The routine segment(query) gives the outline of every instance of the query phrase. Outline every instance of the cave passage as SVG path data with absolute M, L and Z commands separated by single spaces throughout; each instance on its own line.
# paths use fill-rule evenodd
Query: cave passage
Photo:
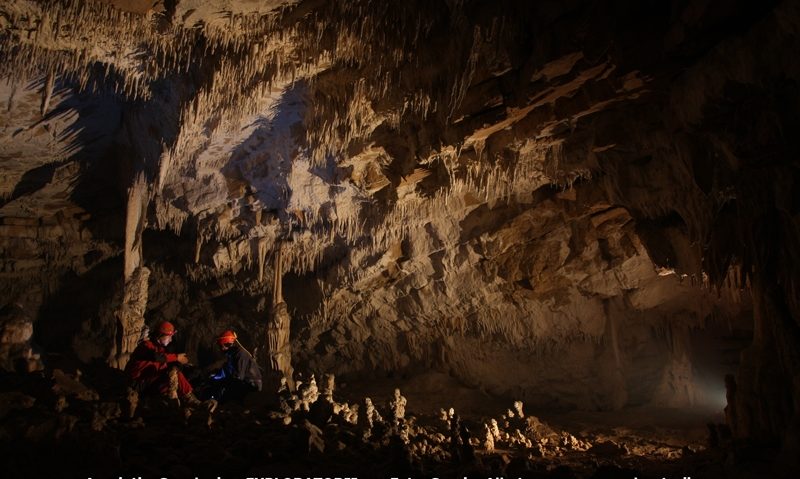
M 800 478 L 800 135 L 800 1 L 749 1 L 365 0 L 6 0 L 0 3 L 0 450 L 4 451 L 0 472 L 9 477 L 249 477 Z

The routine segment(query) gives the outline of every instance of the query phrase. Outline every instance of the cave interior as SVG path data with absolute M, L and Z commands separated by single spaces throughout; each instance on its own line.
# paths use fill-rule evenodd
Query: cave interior
M 305 477 L 311 474 L 348 477 L 705 478 L 800 477 L 800 2 L 792 0 L 404 0 L 4 0 L 0 5 L 0 440 L 7 477 Z M 177 326 L 171 350 L 188 354 L 185 375 L 200 382 L 223 358 L 214 341 L 221 330 L 233 329 L 264 372 L 264 389 L 241 400 L 191 410 L 169 401 L 132 395 L 124 370 L 138 341 L 164 320 Z

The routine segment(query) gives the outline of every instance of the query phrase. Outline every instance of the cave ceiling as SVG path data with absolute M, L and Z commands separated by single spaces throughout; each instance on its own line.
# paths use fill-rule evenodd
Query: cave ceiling
M 681 323 L 698 328 L 711 315 L 736 315 L 745 305 L 748 267 L 774 253 L 757 248 L 759 230 L 745 231 L 768 211 L 798 217 L 797 162 L 783 159 L 798 143 L 786 140 L 798 110 L 798 3 L 789 2 L 376 1 L 41 1 L 11 0 L 0 4 L 0 176 L 3 300 L 42 305 L 67 279 L 87 276 L 124 255 L 128 192 L 134 184 L 145 185 L 144 261 L 153 268 L 150 315 L 191 321 L 200 304 L 233 294 L 252 299 L 251 316 L 263 315 L 274 283 L 272 256 L 282 248 L 286 273 L 284 292 L 295 320 L 303 319 L 294 339 L 300 355 L 317 368 L 346 369 L 342 358 L 370 367 L 397 368 L 422 360 L 475 370 L 469 359 L 493 344 L 510 351 L 540 351 L 573 341 L 592 343 L 608 337 L 616 316 L 649 329 Z

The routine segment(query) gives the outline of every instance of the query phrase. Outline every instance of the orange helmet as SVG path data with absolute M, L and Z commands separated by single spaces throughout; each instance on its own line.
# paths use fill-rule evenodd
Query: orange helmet
M 176 333 L 176 329 L 172 323 L 168 321 L 164 321 L 160 323 L 156 329 L 158 336 L 171 336 Z
M 237 338 L 237 336 L 235 332 L 231 330 L 226 330 L 217 337 L 216 342 L 221 346 L 227 344 L 231 344 L 235 342 Z

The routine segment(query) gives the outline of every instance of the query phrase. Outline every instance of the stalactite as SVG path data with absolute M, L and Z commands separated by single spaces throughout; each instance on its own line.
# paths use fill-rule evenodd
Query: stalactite
M 42 104 L 41 105 L 41 115 L 44 116 L 48 110 L 50 105 L 51 98 L 52 98 L 55 81 L 55 75 L 52 71 L 47 74 L 44 84 Z
M 199 230 L 198 232 L 195 243 L 195 249 L 194 260 L 195 264 L 199 263 L 203 244 L 203 237 L 200 233 Z
M 172 146 L 163 145 L 154 202 L 158 227 L 179 232 L 189 216 L 215 213 L 188 211 L 163 195 L 175 184 L 205 181 L 196 172 L 204 167 L 197 159 L 211 136 L 236 130 L 272 104 L 271 92 L 288 89 L 297 76 L 309 80 L 311 94 L 322 96 L 304 122 L 311 166 L 327 167 L 332 157 L 334 164 L 347 158 L 348 147 L 370 136 L 381 121 L 398 128 L 412 121 L 432 119 L 440 109 L 453 116 L 470 90 L 483 50 L 503 32 L 502 22 L 493 21 L 489 30 L 472 29 L 470 56 L 436 86 L 422 85 L 397 103 L 393 98 L 397 83 L 414 81 L 400 66 L 420 63 L 415 46 L 423 43 L 436 22 L 422 14 L 404 16 L 379 2 L 338 2 L 330 7 L 337 21 L 318 20 L 293 28 L 279 28 L 274 21 L 281 16 L 230 15 L 229 22 L 206 23 L 190 31 L 174 24 L 168 33 L 159 34 L 136 19 L 113 8 L 81 5 L 79 11 L 73 2 L 56 17 L 67 24 L 79 12 L 81 28 L 88 27 L 93 16 L 110 14 L 115 21 L 102 23 L 103 37 L 119 36 L 119 44 L 143 44 L 141 53 L 151 52 L 153 57 L 128 67 L 104 57 L 97 57 L 83 46 L 63 56 L 25 44 L 17 62 L 45 64 L 55 72 L 66 70 L 85 88 L 95 84 L 87 72 L 90 65 L 101 60 L 116 92 L 128 98 L 147 100 L 152 82 L 188 71 L 201 56 L 214 76 L 196 90 L 178 113 L 181 127 Z M 490 136 L 442 151 L 448 183 L 429 197 L 413 194 L 392 204 L 384 218 L 358 222 L 366 206 L 354 207 L 351 215 L 333 199 L 333 217 L 316 207 L 306 207 L 294 231 L 309 234 L 296 240 L 284 258 L 290 270 L 304 273 L 317 269 L 327 246 L 346 244 L 351 250 L 347 267 L 336 266 L 336 277 L 351 284 L 370 277 L 365 267 L 373 255 L 382 253 L 397 242 L 424 235 L 420 227 L 446 210 L 463 213 L 467 193 L 492 207 L 521 193 L 530 193 L 546 183 L 568 185 L 591 172 L 561 172 L 562 144 L 532 143 L 510 165 L 499 160 Z M 442 305 L 449 322 L 441 325 L 442 331 L 518 338 L 528 330 L 521 324 L 505 324 L 496 312 L 477 312 L 471 304 L 460 308 Z M 259 236 L 254 259 L 240 238 L 252 233 L 226 229 L 198 231 L 194 262 L 199 263 L 204 239 L 219 238 L 230 260 L 226 272 L 245 257 L 249 263 L 258 260 L 258 279 L 263 282 L 268 241 Z M 385 55 L 387 64 L 379 67 L 377 75 L 348 84 L 346 94 L 324 96 L 315 72 L 330 68 L 356 68 L 371 63 L 379 55 Z M 339 302 L 326 299 L 320 312 L 325 324 L 348 316 Z M 335 46 L 322 52 L 319 46 L 329 32 L 335 32 Z M 392 104 L 390 113 L 372 111 L 383 99 Z M 221 121 L 209 127 L 208 113 L 220 114 Z M 642 205 L 651 216 L 661 211 L 659 205 Z M 453 23 L 459 26 L 464 12 L 453 12 Z M 465 24 L 455 31 L 466 32 L 467 48 L 471 33 Z M 249 52 L 243 60 L 229 53 Z M 246 48 L 253 37 L 261 43 Z M 460 316 L 469 317 L 470 322 L 456 322 Z M 477 154 L 477 160 L 470 158 L 470 146 Z M 351 18 L 363 18 L 364 22 L 352 22 Z M 363 198 L 370 198 L 366 192 L 357 192 Z M 44 27 L 38 35 L 47 35 Z

